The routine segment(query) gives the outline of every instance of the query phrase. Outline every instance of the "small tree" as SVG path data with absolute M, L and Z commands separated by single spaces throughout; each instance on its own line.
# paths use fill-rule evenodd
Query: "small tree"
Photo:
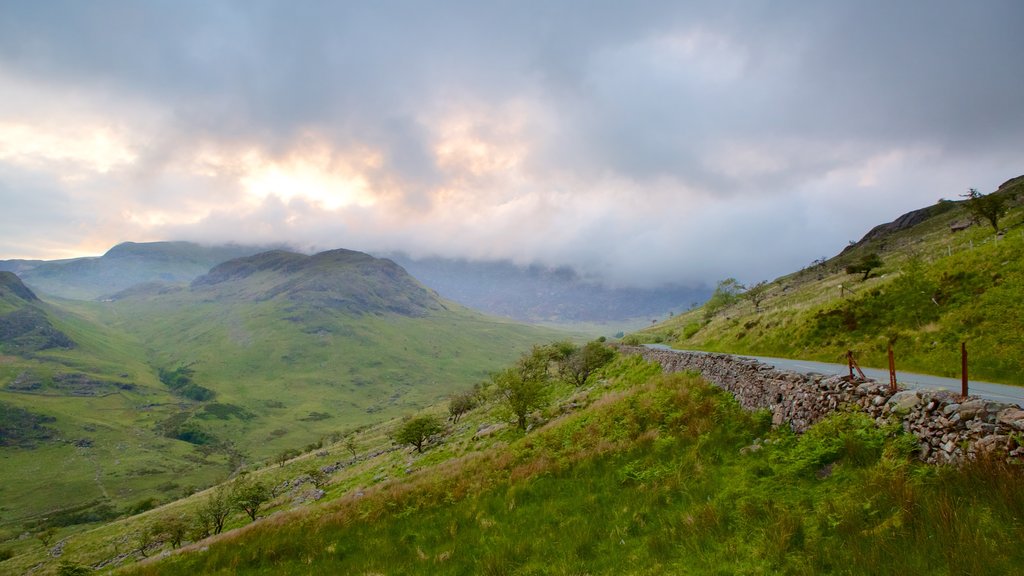
M 344 443 L 344 448 L 352 454 L 353 460 L 357 455 L 358 446 L 356 442 L 354 434 L 347 436 Z
M 563 380 L 577 387 L 585 386 L 590 376 L 597 370 L 609 362 L 614 356 L 614 351 L 596 341 L 592 341 L 572 353 L 558 364 L 559 374 Z
M 715 290 L 712 295 L 704 305 L 704 316 L 707 321 L 716 315 L 719 311 L 732 305 L 738 301 L 745 287 L 734 278 L 728 278 L 718 283 Z
M 440 420 L 435 416 L 431 415 L 426 415 L 408 419 L 396 432 L 395 439 L 398 443 L 411 445 L 416 448 L 417 452 L 422 453 L 424 442 L 432 436 L 441 432 L 444 430 L 444 426 Z
M 845 270 L 849 274 L 863 273 L 862 281 L 866 281 L 870 275 L 871 271 L 882 266 L 883 262 L 877 253 L 870 253 L 865 255 L 857 262 L 853 264 L 847 265 Z
M 962 195 L 966 200 L 965 205 L 966 208 L 975 218 L 987 220 L 992 226 L 995 232 L 999 232 L 998 223 L 999 219 L 1007 212 L 1007 205 L 1008 197 L 1004 195 L 991 194 L 985 195 L 981 194 L 975 188 L 971 188 L 967 193 Z
M 270 491 L 266 485 L 250 476 L 249 475 L 238 477 L 233 484 L 231 492 L 231 501 L 248 515 L 252 522 L 256 520 L 259 511 L 263 504 L 267 502 L 271 496 Z
M 189 533 L 189 524 L 185 517 L 179 514 L 172 514 L 159 518 L 152 527 L 157 538 L 170 543 L 173 549 L 180 547 L 187 534 Z
M 548 366 L 551 355 L 544 348 L 535 346 L 531 351 L 520 358 L 515 367 L 504 370 L 492 376 L 499 400 L 510 410 L 515 417 L 519 428 L 525 430 L 529 413 L 546 405 L 550 375 Z
M 449 402 L 449 414 L 452 419 L 453 423 L 457 423 L 461 416 L 474 408 L 476 404 L 476 394 L 472 391 L 466 391 L 452 396 Z
M 742 295 L 743 298 L 751 302 L 755 308 L 755 312 L 760 312 L 760 304 L 766 299 L 769 286 L 768 281 L 760 281 L 747 289 Z
M 57 534 L 57 529 L 51 526 L 39 532 L 35 535 L 37 539 L 41 542 L 43 546 L 48 548 Z
M 320 490 L 329 484 L 330 476 L 319 467 L 314 466 L 306 472 L 314 486 Z
M 227 517 L 231 514 L 233 504 L 231 495 L 230 488 L 222 484 L 216 488 L 199 509 L 197 513 L 197 526 L 205 527 L 207 537 L 211 529 L 213 534 L 220 534 L 223 530 Z

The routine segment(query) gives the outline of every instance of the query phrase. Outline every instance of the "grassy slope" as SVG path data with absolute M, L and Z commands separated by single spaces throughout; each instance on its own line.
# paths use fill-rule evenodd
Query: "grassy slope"
M 948 225 L 967 216 L 959 206 L 883 240 L 872 241 L 823 264 L 774 280 L 760 312 L 743 300 L 708 319 L 701 307 L 637 333 L 639 340 L 663 341 L 682 348 L 791 357 L 841 362 L 849 348 L 855 351 L 862 365 L 885 367 L 888 341 L 895 341 L 897 368 L 946 376 L 959 375 L 959 343 L 965 341 L 969 345 L 971 377 L 1024 386 L 1024 341 L 1019 328 L 1024 325 L 1024 208 L 1017 204 L 999 225 L 1008 231 L 999 239 L 986 222 L 952 235 Z M 878 252 L 885 264 L 866 281 L 844 272 L 845 265 L 870 252 Z M 1019 197 L 1024 197 L 1024 182 L 1014 187 Z
M 1018 472 L 987 462 L 956 469 L 924 466 L 907 457 L 914 448 L 897 426 L 879 428 L 861 415 L 843 414 L 826 421 L 799 438 L 784 430 L 769 432 L 765 415 L 743 413 L 731 398 L 690 375 L 661 376 L 651 366 L 624 359 L 605 371 L 606 383 L 581 393 L 560 389 L 561 407 L 571 402 L 584 406 L 525 436 L 510 429 L 475 441 L 472 432 L 497 416 L 493 405 L 478 409 L 441 444 L 420 455 L 404 450 L 365 460 L 336 474 L 328 491 L 331 502 L 274 516 L 247 528 L 220 536 L 165 560 L 128 569 L 131 574 L 307 574 L 311 573 L 462 574 L 721 574 L 1010 573 L 1024 558 L 1018 543 L 1024 534 L 1024 480 Z M 77 562 L 95 562 L 113 551 L 112 538 L 128 538 L 145 517 L 96 530 L 68 543 L 66 557 Z M 309 464 L 306 460 L 256 473 L 266 478 L 286 478 Z M 36 560 L 25 554 L 0 565 L 15 571 Z M 363 449 L 382 434 L 378 428 L 362 435 Z M 396 477 L 370 487 L 377 478 Z M 742 450 L 757 442 L 760 450 Z
M 148 343 L 151 365 L 170 368 L 189 363 L 196 370 L 195 381 L 217 392 L 217 402 L 239 406 L 256 415 L 253 419 L 204 420 L 198 424 L 220 438 L 231 439 L 237 449 L 256 459 L 266 459 L 285 448 L 301 446 L 331 432 L 353 428 L 435 402 L 446 395 L 471 386 L 536 342 L 553 339 L 562 333 L 491 319 L 464 309 L 436 311 L 420 319 L 387 314 L 355 316 L 334 310 L 316 310 L 314 322 L 294 322 L 283 319 L 296 314 L 287 303 L 274 300 L 259 302 L 196 302 L 183 292 L 180 299 L 166 298 L 140 305 L 128 304 L 110 306 L 107 312 L 118 318 L 110 321 Z
M 147 498 L 165 502 L 225 478 L 242 462 L 270 460 L 285 449 L 301 448 L 329 434 L 346 431 L 434 402 L 453 391 L 469 387 L 537 341 L 550 340 L 563 333 L 494 320 L 452 305 L 420 319 L 387 314 L 356 316 L 325 310 L 311 310 L 312 323 L 283 320 L 297 313 L 280 302 L 197 301 L 172 295 L 119 302 L 54 301 L 60 305 L 44 304 L 55 326 L 79 344 L 74 349 L 45 351 L 32 358 L 0 356 L 0 400 L 56 419 L 57 438 L 32 447 L 0 449 L 0 542 L 39 529 L 38 520 L 55 518 L 54 511 L 82 509 L 88 514 L 120 512 Z M 47 381 L 56 373 L 82 373 L 98 380 L 132 383 L 135 389 L 87 398 L 61 395 L 49 387 L 40 394 L 15 393 L 1 389 L 27 370 Z M 216 403 L 242 409 L 235 414 L 206 412 L 206 405 L 175 397 L 157 378 L 157 370 L 195 362 L 196 382 L 217 392 Z M 164 436 L 160 426 L 174 418 L 184 418 L 221 441 L 217 446 L 198 446 Z M 90 446 L 75 446 L 81 440 L 92 441 Z
M 0 450 L 0 501 L 0 538 L 5 539 L 29 529 L 43 517 L 54 518 L 60 510 L 86 508 L 91 504 L 112 503 L 119 506 L 143 498 L 142 494 L 160 494 L 154 487 L 163 486 L 177 497 L 183 487 L 177 483 L 184 475 L 193 483 L 201 485 L 213 481 L 224 472 L 213 473 L 212 467 L 223 468 L 224 458 L 213 458 L 207 467 L 197 463 L 192 446 L 168 441 L 153 431 L 154 423 L 172 414 L 175 401 L 157 381 L 151 369 L 142 362 L 143 348 L 133 339 L 97 325 L 80 316 L 40 302 L 54 326 L 77 343 L 72 350 L 47 350 L 24 357 L 10 355 L 0 356 L 0 384 L 9 384 L 25 372 L 45 382 L 43 388 L 29 393 L 0 388 L 0 401 L 57 419 L 45 425 L 57 431 L 54 439 L 23 447 L 10 447 Z M 109 390 L 98 396 L 71 396 L 53 386 L 52 377 L 66 373 L 82 374 L 99 381 L 133 384 L 132 390 Z

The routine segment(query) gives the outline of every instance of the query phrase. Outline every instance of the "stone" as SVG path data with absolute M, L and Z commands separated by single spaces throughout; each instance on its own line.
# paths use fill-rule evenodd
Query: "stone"
M 942 411 L 944 415 L 948 416 L 958 411 L 960 405 L 956 403 L 950 403 L 945 406 Z
M 962 420 L 968 420 L 985 414 L 986 410 L 986 402 L 982 400 L 970 400 L 959 405 L 959 413 Z
M 906 390 L 895 393 L 886 403 L 890 410 L 896 412 L 904 412 L 909 410 L 918 404 L 921 398 L 917 391 L 911 390 Z
M 1024 430 L 1024 410 L 1010 407 L 1002 410 L 997 414 L 996 422 L 1010 427 L 1016 430 Z

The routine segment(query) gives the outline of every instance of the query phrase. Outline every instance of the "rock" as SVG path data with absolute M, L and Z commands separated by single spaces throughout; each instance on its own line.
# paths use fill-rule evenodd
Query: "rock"
M 962 420 L 968 420 L 985 414 L 986 410 L 986 402 L 983 400 L 970 400 L 959 405 L 959 413 Z
M 942 411 L 944 415 L 948 416 L 958 411 L 960 405 L 956 403 L 950 403 L 945 406 Z
M 907 390 L 898 392 L 889 398 L 886 404 L 892 412 L 906 412 L 918 404 L 921 399 L 919 393 L 913 390 Z
M 1016 430 L 1024 430 L 1024 410 L 1012 407 L 1001 410 L 997 415 L 996 422 L 1010 427 Z

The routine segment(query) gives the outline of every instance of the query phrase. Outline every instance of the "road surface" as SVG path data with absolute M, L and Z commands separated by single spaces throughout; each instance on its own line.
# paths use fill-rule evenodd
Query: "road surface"
M 835 364 L 812 361 L 741 355 L 734 356 L 754 359 L 765 364 L 771 365 L 778 369 L 807 374 L 814 373 L 829 375 L 845 375 L 850 372 L 846 364 Z M 990 400 L 1024 406 L 1024 387 L 1014 386 L 969 379 L 969 394 Z M 949 378 L 905 372 L 897 370 L 897 382 L 908 389 L 944 389 L 959 393 L 961 389 L 961 380 Z M 866 376 L 880 382 L 889 382 L 888 370 L 869 368 L 861 368 Z M 669 351 L 699 353 L 703 352 L 687 350 L 679 350 L 660 344 L 650 344 L 649 347 Z

